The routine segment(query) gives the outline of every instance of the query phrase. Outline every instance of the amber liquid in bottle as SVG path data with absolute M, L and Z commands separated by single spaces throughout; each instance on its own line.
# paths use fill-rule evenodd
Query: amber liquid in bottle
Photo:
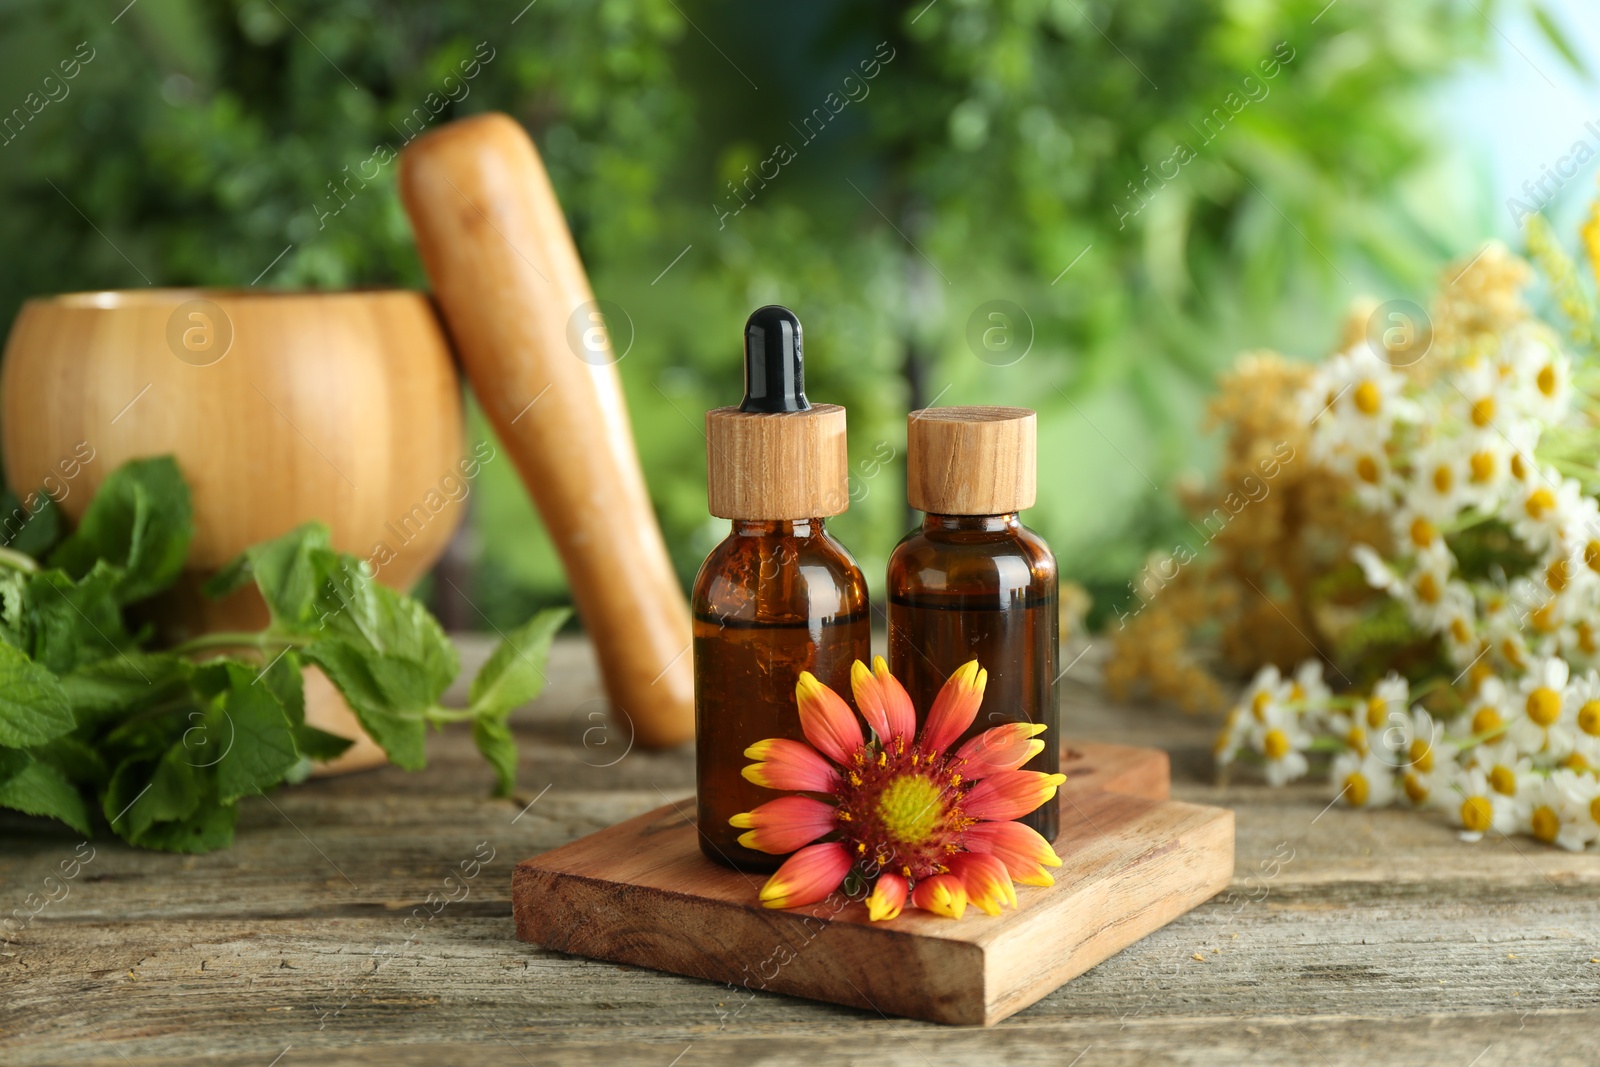
M 892 554 L 888 570 L 889 666 L 907 688 L 919 717 L 919 726 L 949 674 L 974 657 L 989 674 L 977 720 L 957 745 L 985 729 L 1010 722 L 1046 723 L 1044 750 L 1024 767 L 1049 773 L 1058 772 L 1061 740 L 1057 662 L 1059 625 L 1056 563 L 1047 545 L 1012 514 L 994 516 L 927 516 L 921 528 L 905 536 Z M 1053 800 L 1022 820 L 1051 841 L 1059 831 L 1059 806 Z
M 748 782 L 740 773 L 751 761 L 743 753 L 750 745 L 769 737 L 803 741 L 794 691 L 800 672 L 806 669 L 849 701 L 851 664 L 858 659 L 870 662 L 870 609 L 863 575 L 847 551 L 825 531 L 822 519 L 777 521 L 734 520 L 731 534 L 710 554 L 699 572 L 693 591 L 693 648 L 697 719 L 698 836 L 703 854 L 718 862 L 746 870 L 775 870 L 783 858 L 743 847 L 737 840 L 743 831 L 729 825 L 729 818 L 783 795 Z

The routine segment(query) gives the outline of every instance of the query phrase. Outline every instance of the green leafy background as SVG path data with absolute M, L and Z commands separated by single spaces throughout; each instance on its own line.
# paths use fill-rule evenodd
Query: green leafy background
M 906 410 L 929 401 L 1026 404 L 1040 409 L 1041 493 L 1029 521 L 1052 541 L 1066 574 L 1113 600 L 1150 545 L 1170 541 L 1173 479 L 1206 466 L 1198 414 L 1217 370 L 1244 344 L 1315 353 L 1331 340 L 1339 309 L 1359 291 L 1416 297 L 1443 260 L 1479 236 L 1450 211 L 1467 176 L 1441 164 L 1424 95 L 1430 85 L 1484 56 L 1503 2 L 1443 0 L 1140 0 L 950 0 L 879 3 L 738 4 L 727 0 L 562 0 L 416 3 L 369 0 L 147 0 L 134 6 L 35 1 L 0 10 L 0 103 L 18 102 L 81 40 L 95 50 L 65 100 L 50 105 L 0 152 L 0 321 L 32 293 L 169 283 L 279 286 L 424 285 L 390 167 L 335 214 L 327 185 L 386 145 L 399 147 L 404 119 L 483 45 L 494 57 L 433 123 L 493 108 L 513 113 L 536 137 L 599 295 L 625 308 L 634 339 L 621 368 L 654 501 L 685 583 L 722 530 L 704 511 L 703 410 L 738 399 L 740 324 L 753 306 L 779 300 L 805 321 L 810 394 L 849 406 L 855 505 L 833 524 L 874 583 L 907 521 L 901 465 Z M 506 628 L 566 596 L 560 569 L 509 464 L 488 465 L 473 497 L 473 599 Z M 1034 333 L 1028 356 L 1005 368 L 977 358 L 966 337 L 976 308 L 999 298 L 1024 308 Z M 891 52 L 861 98 L 808 141 L 795 129 L 861 66 Z M 797 155 L 734 217 L 730 189 L 783 142 Z M 1130 188 L 1186 143 L 1195 157 L 1126 220 Z M 1231 118 L 1209 144 L 1195 129 L 1218 107 Z M 1294 56 L 1269 80 L 1259 70 L 1283 42 Z

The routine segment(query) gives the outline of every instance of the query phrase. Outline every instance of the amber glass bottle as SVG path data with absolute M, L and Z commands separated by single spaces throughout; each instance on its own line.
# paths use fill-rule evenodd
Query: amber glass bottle
M 967 736 L 1006 722 L 1046 723 L 1045 748 L 1026 768 L 1053 773 L 1059 771 L 1060 731 L 1058 656 L 1059 625 L 1056 561 L 1042 538 L 1019 523 L 1017 512 L 1033 504 L 1035 495 L 1035 415 L 1026 409 L 959 407 L 914 412 L 908 424 L 908 500 L 926 516 L 920 528 L 907 535 L 894 550 L 888 567 L 889 661 L 891 671 L 904 683 L 922 717 L 950 672 L 975 657 L 989 676 L 978 718 Z M 1059 808 L 1053 800 L 1023 820 L 1052 841 L 1059 831 Z
M 772 870 L 783 858 L 743 847 L 728 820 L 778 796 L 744 779 L 745 748 L 768 737 L 802 740 L 795 695 L 796 681 L 804 669 L 848 699 L 851 663 L 870 660 L 870 613 L 865 580 L 851 556 L 825 529 L 824 518 L 844 511 L 848 504 L 844 409 L 833 405 L 811 405 L 804 396 L 800 324 L 788 310 L 771 305 L 753 313 L 746 325 L 746 398 L 739 407 L 707 413 L 708 493 L 711 514 L 732 520 L 731 533 L 707 556 L 692 591 L 696 718 L 697 820 L 701 849 L 710 859 L 743 869 Z

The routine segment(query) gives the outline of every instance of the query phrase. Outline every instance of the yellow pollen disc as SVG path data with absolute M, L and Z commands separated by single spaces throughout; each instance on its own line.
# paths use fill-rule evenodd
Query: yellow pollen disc
M 1524 658 L 1520 649 L 1515 641 L 1509 636 L 1501 640 L 1500 651 L 1506 660 L 1515 666 L 1520 667 L 1524 665 Z
M 1590 763 L 1581 753 L 1574 751 L 1563 760 L 1561 766 L 1578 773 L 1587 773 L 1592 769 Z
M 908 846 L 918 846 L 927 843 L 938 827 L 945 812 L 939 787 L 930 780 L 919 775 L 909 775 L 894 780 L 885 788 L 878 801 L 877 814 L 889 836 Z
M 1416 592 L 1419 599 L 1423 602 L 1429 604 L 1436 604 L 1440 598 L 1440 589 L 1436 578 L 1430 572 L 1424 572 L 1419 578 L 1416 584 Z
M 1430 772 L 1434 765 L 1434 759 L 1431 747 L 1431 741 L 1420 738 L 1416 738 L 1412 743 L 1409 750 L 1411 761 L 1418 771 L 1425 773 Z
M 1299 682 L 1292 683 L 1289 696 L 1291 701 L 1297 702 L 1305 699 L 1306 695 L 1305 691 Z
M 1593 628 L 1588 622 L 1579 620 L 1575 628 L 1580 649 L 1591 656 L 1600 650 L 1595 640 L 1595 634 Z
M 1410 528 L 1410 536 L 1414 545 L 1419 548 L 1425 548 L 1432 544 L 1437 536 L 1437 531 L 1433 524 L 1427 519 L 1419 516 L 1412 521 Z
M 1549 633 L 1555 630 L 1559 625 L 1556 616 L 1557 603 L 1550 600 L 1528 615 L 1530 623 L 1538 632 Z
M 1344 740 L 1348 747 L 1359 754 L 1365 754 L 1368 748 L 1366 731 L 1359 726 L 1354 726 L 1346 734 Z
M 1471 419 L 1475 426 L 1481 428 L 1489 426 L 1493 421 L 1495 414 L 1495 399 L 1491 396 L 1486 396 L 1473 403 L 1471 411 Z
M 1561 697 L 1556 691 L 1548 687 L 1540 686 L 1529 692 L 1526 703 L 1526 711 L 1529 719 L 1542 727 L 1549 727 L 1558 720 L 1561 708 Z
M 1271 702 L 1271 694 L 1264 689 L 1256 693 L 1252 700 L 1252 716 L 1259 722 L 1265 722 L 1265 713 Z
M 1526 513 L 1530 518 L 1537 519 L 1541 518 L 1555 507 L 1556 503 L 1554 495 L 1548 488 L 1540 487 L 1531 492 L 1525 500 L 1524 507 Z
M 1432 480 L 1436 491 L 1441 494 L 1449 493 L 1453 485 L 1453 472 L 1449 466 L 1441 464 L 1434 469 Z
M 1554 559 L 1547 568 L 1545 576 L 1548 587 L 1554 592 L 1561 592 L 1569 582 L 1567 559 Z
M 1355 468 L 1358 478 L 1369 484 L 1377 484 L 1379 480 L 1379 469 L 1376 461 L 1369 455 L 1363 454 L 1358 458 Z
M 1223 732 L 1218 735 L 1214 741 L 1212 749 L 1212 753 L 1214 757 L 1220 757 L 1230 746 L 1231 738 L 1228 732 Z
M 1514 772 L 1503 765 L 1495 765 L 1488 775 L 1488 781 L 1492 789 L 1496 792 L 1506 796 L 1515 796 L 1517 789 L 1517 784 Z
M 1353 392 L 1353 400 L 1357 409 L 1367 416 L 1377 415 L 1381 408 L 1381 394 L 1377 386 L 1373 381 L 1365 380 L 1358 384 Z
M 1279 760 L 1285 757 L 1291 749 L 1290 743 L 1285 733 L 1278 729 L 1273 729 L 1266 732 L 1263 738 L 1263 747 L 1264 753 L 1269 759 Z
M 1366 718 L 1369 729 L 1377 729 L 1384 724 L 1387 707 L 1387 702 L 1380 697 L 1374 696 L 1367 700 Z
M 1542 842 L 1549 843 L 1554 841 L 1560 831 L 1560 819 L 1556 812 L 1547 805 L 1541 805 L 1532 813 L 1530 830 L 1533 836 Z
M 1526 465 L 1520 453 L 1514 453 L 1511 458 L 1510 465 L 1511 472 L 1516 479 L 1521 480 L 1525 479 L 1527 472 Z
M 1428 798 L 1429 790 L 1417 774 L 1407 773 L 1404 778 L 1404 790 L 1409 800 L 1416 804 L 1421 804 Z
M 1471 481 L 1478 484 L 1485 484 L 1492 480 L 1495 472 L 1495 458 L 1492 452 L 1480 451 L 1472 454 L 1470 458 Z
M 1483 682 L 1493 676 L 1493 667 L 1479 660 L 1470 668 L 1468 678 L 1471 691 L 1475 693 L 1481 688 Z
M 1536 384 L 1540 392 L 1547 398 L 1554 398 L 1558 382 L 1556 371 L 1553 365 L 1547 364 L 1538 371 L 1536 378 Z
M 1457 616 L 1450 622 L 1450 629 L 1451 635 L 1456 642 L 1463 645 L 1468 644 L 1472 639 L 1473 635 L 1470 627 L 1464 618 Z
M 1503 727 L 1503 720 L 1495 708 L 1488 706 L 1483 706 L 1475 713 L 1472 720 L 1472 730 L 1475 735 L 1486 735 Z
M 1365 776 L 1360 772 L 1354 772 L 1347 776 L 1344 782 L 1345 791 L 1344 796 L 1351 805 L 1358 807 L 1365 806 L 1370 796 L 1370 786 Z
M 1590 700 L 1582 705 L 1578 713 L 1577 719 L 1579 727 L 1583 732 L 1592 736 L 1600 736 L 1600 700 Z
M 1481 796 L 1471 796 L 1464 800 L 1460 809 L 1460 815 L 1463 826 L 1469 831 L 1481 833 L 1488 830 L 1492 822 L 1493 808 L 1489 799 Z
M 1600 822 L 1600 796 L 1598 796 L 1590 803 L 1590 812 L 1591 818 L 1597 822 Z
M 1600 573 L 1600 540 L 1591 540 L 1586 543 L 1584 550 L 1584 559 L 1587 566 L 1592 570 Z

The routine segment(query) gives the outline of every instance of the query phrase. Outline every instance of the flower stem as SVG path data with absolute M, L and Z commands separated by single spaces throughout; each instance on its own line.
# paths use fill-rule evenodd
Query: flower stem
M 40 566 L 32 557 L 12 549 L 0 547 L 0 565 L 8 566 L 26 573 L 36 573 L 40 570 Z
M 313 637 L 282 634 L 269 631 L 251 632 L 240 631 L 207 633 L 182 643 L 171 650 L 173 654 L 182 655 L 218 649 L 235 648 L 249 648 L 264 652 L 289 647 L 306 647 L 315 641 Z

